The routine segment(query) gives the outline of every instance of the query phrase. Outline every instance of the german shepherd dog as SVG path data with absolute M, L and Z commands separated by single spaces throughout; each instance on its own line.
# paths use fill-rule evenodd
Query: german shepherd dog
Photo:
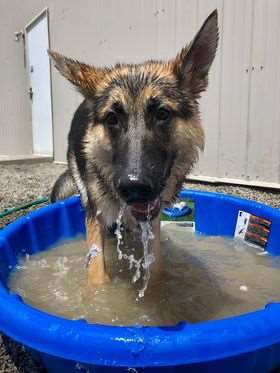
M 76 186 L 86 211 L 86 240 L 88 249 L 93 253 L 88 266 L 90 284 L 102 284 L 107 277 L 103 253 L 106 228 L 112 226 L 118 217 L 121 206 L 126 205 L 123 218 L 124 224 L 135 228 L 150 215 L 153 237 L 151 244 L 155 259 L 152 270 L 156 272 L 160 267 L 160 221 L 159 216 L 161 208 L 175 201 L 187 174 L 198 159 L 199 152 L 204 146 L 204 136 L 200 121 L 199 102 L 200 95 L 207 87 L 209 70 L 215 56 L 218 40 L 217 9 L 208 17 L 191 43 L 183 48 L 175 58 L 166 62 L 150 60 L 140 64 L 117 64 L 113 67 L 94 67 L 66 57 L 53 51 L 48 52 L 59 72 L 74 85 L 83 96 L 84 100 L 75 113 L 68 138 L 68 170 L 61 175 L 54 185 L 51 197 L 52 201 L 63 199 L 74 193 Z

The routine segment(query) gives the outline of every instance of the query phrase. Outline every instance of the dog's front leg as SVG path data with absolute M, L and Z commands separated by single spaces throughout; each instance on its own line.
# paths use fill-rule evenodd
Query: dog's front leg
M 86 221 L 86 241 L 87 247 L 89 251 L 87 258 L 88 266 L 88 279 L 89 285 L 93 285 L 102 284 L 108 279 L 105 269 L 104 252 L 104 247 L 105 237 L 104 228 L 102 224 L 97 217 L 93 217 L 89 214 L 87 214 Z

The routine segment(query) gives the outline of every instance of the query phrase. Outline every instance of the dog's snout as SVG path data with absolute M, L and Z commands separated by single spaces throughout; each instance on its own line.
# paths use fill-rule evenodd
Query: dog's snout
M 120 195 L 128 204 L 137 203 L 143 203 L 151 201 L 155 198 L 155 191 L 153 187 L 149 181 L 138 181 L 132 180 L 128 178 L 119 179 L 116 185 L 118 191 Z

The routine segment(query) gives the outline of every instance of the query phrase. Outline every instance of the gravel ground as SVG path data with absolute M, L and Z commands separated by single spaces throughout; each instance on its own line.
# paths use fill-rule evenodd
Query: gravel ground
M 23 204 L 26 202 L 32 201 L 49 195 L 53 184 L 57 177 L 65 170 L 66 166 L 49 163 L 41 163 L 39 164 L 22 164 L 0 165 L 0 212 Z M 6 224 L 16 219 L 27 211 L 23 210 L 3 218 L 0 221 L 0 228 Z M 32 207 L 28 212 L 33 209 Z
M 64 170 L 66 166 L 49 163 L 42 163 L 40 164 L 22 164 L 0 165 L 0 212 L 5 210 L 42 197 L 47 197 L 55 180 Z M 0 373 L 41 373 L 45 371 L 37 364 L 33 361 L 23 347 L 4 336 L 0 337 Z M 245 198 L 255 200 L 280 209 L 280 192 L 264 190 L 257 188 L 223 185 L 215 185 L 187 182 L 187 187 L 239 196 Z M 18 212 L 0 219 L 0 228 L 11 222 L 24 214 L 37 207 L 26 210 L 22 210 Z

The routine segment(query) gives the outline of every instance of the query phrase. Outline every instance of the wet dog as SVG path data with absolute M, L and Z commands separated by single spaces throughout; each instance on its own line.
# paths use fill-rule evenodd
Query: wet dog
M 216 53 L 218 38 L 217 11 L 214 11 L 206 20 L 192 42 L 183 48 L 175 58 L 166 62 L 150 60 L 140 64 L 118 64 L 113 67 L 94 67 L 49 51 L 50 56 L 59 72 L 74 85 L 83 96 L 84 100 L 74 115 L 68 139 L 68 169 L 57 181 L 52 192 L 51 201 L 66 198 L 77 188 L 86 211 L 87 246 L 92 254 L 89 266 L 89 279 L 92 284 L 102 283 L 107 278 L 103 254 L 106 227 L 110 227 L 117 219 L 121 206 L 125 203 L 124 223 L 133 227 L 150 218 L 154 238 L 151 242 L 155 257 L 155 270 L 160 264 L 160 224 L 159 215 L 162 207 L 175 201 L 187 174 L 198 159 L 199 151 L 204 145 L 204 136 L 200 121 L 199 108 L 199 97 L 208 86 L 208 73 Z

